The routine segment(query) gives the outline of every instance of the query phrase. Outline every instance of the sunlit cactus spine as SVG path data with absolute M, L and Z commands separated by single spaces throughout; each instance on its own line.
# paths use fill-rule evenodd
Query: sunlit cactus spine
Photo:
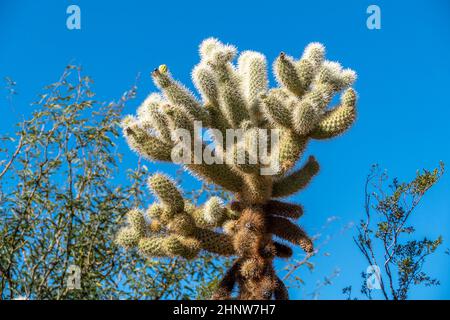
M 224 276 L 212 299 L 230 299 L 234 288 L 238 287 L 237 299 L 289 299 L 286 287 L 275 272 L 273 262 L 275 258 L 290 258 L 293 250 L 288 244 L 301 246 L 308 254 L 314 251 L 312 239 L 294 222 L 304 213 L 301 206 L 276 200 L 292 195 L 306 187 L 319 170 L 319 165 L 312 155 L 303 165 L 296 167 L 310 140 L 332 138 L 342 134 L 354 123 L 356 115 L 356 93 L 351 86 L 356 79 L 355 71 L 341 67 L 338 63 L 325 60 L 325 47 L 318 43 L 310 43 L 298 59 L 283 52 L 273 62 L 273 71 L 279 87 L 269 88 L 267 60 L 263 54 L 252 51 L 243 51 L 238 58 L 236 48 L 209 37 L 200 44 L 200 63 L 193 68 L 192 77 L 201 99 L 172 77 L 167 66 L 163 64 L 150 74 L 162 94 L 151 93 L 139 109 L 136 116 L 129 116 L 123 120 L 123 132 L 131 148 L 141 156 L 152 161 L 172 161 L 174 147 L 179 143 L 173 131 L 180 128 L 188 130 L 190 137 L 200 143 L 202 152 L 208 148 L 194 129 L 194 121 L 201 121 L 203 127 L 219 130 L 213 136 L 215 143 L 215 154 L 235 159 L 237 147 L 247 144 L 246 139 L 259 138 L 263 129 L 279 129 L 280 135 L 278 143 L 268 151 L 270 161 L 279 161 L 279 171 L 271 175 L 261 174 L 261 169 L 267 165 L 258 160 L 252 163 L 209 163 L 194 161 L 194 146 L 190 163 L 182 164 L 192 174 L 208 183 L 216 184 L 233 195 L 234 200 L 229 204 L 213 196 L 201 206 L 194 206 L 170 178 L 158 172 L 149 178 L 148 185 L 158 200 L 144 212 L 134 207 L 128 214 L 128 224 L 117 234 L 117 242 L 127 249 L 136 248 L 143 254 L 152 257 L 182 257 L 192 260 L 203 250 L 225 256 L 235 256 L 234 263 Z M 245 137 L 226 148 L 220 139 L 224 137 L 228 129 L 242 129 Z M 341 93 L 340 104 L 328 107 L 334 95 Z M 247 161 L 256 155 L 247 151 L 243 156 Z

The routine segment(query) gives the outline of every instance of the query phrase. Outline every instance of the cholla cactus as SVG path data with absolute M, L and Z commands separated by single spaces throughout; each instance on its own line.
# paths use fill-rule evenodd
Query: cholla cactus
M 235 200 L 227 205 L 213 196 L 203 206 L 197 207 L 185 199 L 172 180 L 161 174 L 155 174 L 147 181 L 159 202 L 152 204 L 145 213 L 138 209 L 131 210 L 128 215 L 129 225 L 119 232 L 117 241 L 126 248 L 137 247 L 142 254 L 153 257 L 179 256 L 192 260 L 203 250 L 226 256 L 236 256 L 235 262 L 227 272 L 212 299 L 229 299 L 235 284 L 239 287 L 237 299 L 288 299 L 288 294 L 284 284 L 276 274 L 273 265 L 274 258 L 290 258 L 293 250 L 284 242 L 299 246 L 308 253 L 313 252 L 313 243 L 304 231 L 293 221 L 303 214 L 302 206 L 275 200 L 289 196 L 306 187 L 320 167 L 314 157 L 310 157 L 301 168 L 294 168 L 311 139 L 328 139 L 338 136 L 348 129 L 355 120 L 356 92 L 350 87 L 356 79 L 355 71 L 344 69 L 337 63 L 324 60 L 325 47 L 318 43 L 309 43 L 299 60 L 281 53 L 272 65 L 279 87 L 269 89 L 266 57 L 260 53 L 251 51 L 242 52 L 237 59 L 237 65 L 232 64 L 237 52 L 235 47 L 221 43 L 214 38 L 204 40 L 200 46 L 201 61 L 192 71 L 193 82 L 201 95 L 201 102 L 184 86 L 173 78 L 164 64 L 152 72 L 152 78 L 163 94 L 151 93 L 139 109 L 136 117 L 128 116 L 123 123 L 124 134 L 131 148 L 144 157 L 153 161 L 172 161 L 178 141 L 174 131 L 181 128 L 186 130 L 204 153 L 211 147 L 204 144 L 194 126 L 194 121 L 201 121 L 204 127 L 217 129 L 212 135 L 215 142 L 214 155 L 230 156 L 235 159 L 237 147 L 248 137 L 260 137 L 263 129 L 278 129 L 281 138 L 269 150 L 270 161 L 278 161 L 280 169 L 274 175 L 263 175 L 260 170 L 266 165 L 259 161 L 251 163 L 207 163 L 195 160 L 194 143 L 185 168 L 199 178 L 219 186 L 233 194 Z M 226 147 L 221 140 L 227 129 L 242 129 L 245 137 Z M 327 108 L 334 95 L 342 91 L 340 103 L 332 108 Z M 244 154 L 246 160 L 254 156 L 250 151 Z M 265 135 L 266 143 L 271 139 Z

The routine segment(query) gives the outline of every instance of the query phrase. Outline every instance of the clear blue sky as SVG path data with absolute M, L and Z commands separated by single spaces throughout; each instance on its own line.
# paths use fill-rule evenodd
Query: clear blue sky
M 412 179 L 417 169 L 435 167 L 440 159 L 450 165 L 449 131 L 450 105 L 448 94 L 450 87 L 450 4 L 447 0 L 423 1 L 322 1 L 233 1 L 94 1 L 90 0 L 54 1 L 0 1 L 0 77 L 9 76 L 19 83 L 14 109 L 1 99 L 0 133 L 10 132 L 13 124 L 33 109 L 29 105 L 45 85 L 55 81 L 69 62 L 83 65 L 85 73 L 93 76 L 98 99 L 110 99 L 118 97 L 133 84 L 138 73 L 142 73 L 138 99 L 128 106 L 127 113 L 134 113 L 137 104 L 154 88 L 148 76 L 149 72 L 161 63 L 166 63 L 176 77 L 191 87 L 190 76 L 191 67 L 198 62 L 197 47 L 202 39 L 213 36 L 238 46 L 239 50 L 251 49 L 263 52 L 272 61 L 281 50 L 298 56 L 308 42 L 319 41 L 326 45 L 329 59 L 338 60 L 345 66 L 355 69 L 360 74 L 356 86 L 359 96 L 359 118 L 352 131 L 333 141 L 312 143 L 306 153 L 316 155 L 322 166 L 320 174 L 306 191 L 292 198 L 305 206 L 306 214 L 301 222 L 311 234 L 317 232 L 329 216 L 340 216 L 332 232 L 352 221 L 356 223 L 363 214 L 363 183 L 371 164 L 376 163 L 401 179 Z M 332 285 L 321 290 L 321 298 L 342 298 L 341 289 L 350 284 L 358 291 L 361 283 L 360 273 L 368 267 L 352 243 L 353 229 L 334 239 L 326 248 L 331 255 L 315 257 L 316 270 L 311 274 L 305 270 L 300 274 L 307 283 L 306 288 L 310 292 L 317 280 L 339 268 L 341 272 Z M 417 227 L 417 236 L 444 237 L 444 247 L 450 247 L 450 177 L 448 173 L 427 195 L 412 221 Z M 427 271 L 442 281 L 440 287 L 415 289 L 410 298 L 450 298 L 450 257 L 441 251 L 429 260 Z M 66 29 L 66 9 L 72 3 L 81 7 L 82 28 L 79 32 Z M 375 3 L 381 7 L 381 30 L 369 30 L 366 26 L 366 7 Z M 137 157 L 121 142 L 120 149 L 125 155 L 124 168 L 134 166 Z M 174 172 L 173 166 L 149 164 L 149 168 Z M 188 189 L 197 185 L 193 179 L 186 178 L 183 188 Z M 292 298 L 301 298 L 305 293 L 301 290 L 291 290 Z

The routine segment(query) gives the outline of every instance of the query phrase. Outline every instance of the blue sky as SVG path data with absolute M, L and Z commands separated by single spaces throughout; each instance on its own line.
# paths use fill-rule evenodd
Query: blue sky
M 311 143 L 306 153 L 316 155 L 322 167 L 320 174 L 306 191 L 291 199 L 305 205 L 306 213 L 300 223 L 312 234 L 318 232 L 328 217 L 339 216 L 329 232 L 338 232 L 341 227 L 351 222 L 357 222 L 363 214 L 363 187 L 365 177 L 373 163 L 378 163 L 392 175 L 404 179 L 412 179 L 417 169 L 436 167 L 440 159 L 450 165 L 449 131 L 450 105 L 448 98 L 450 67 L 450 3 L 445 0 L 404 2 L 372 0 L 346 1 L 171 1 L 90 1 L 84 0 L 60 1 L 14 1 L 0 0 L 0 77 L 11 76 L 18 84 L 14 108 L 1 99 L 0 133 L 10 132 L 16 122 L 31 113 L 30 105 L 44 85 L 54 82 L 68 63 L 82 64 L 85 72 L 94 78 L 97 98 L 109 100 L 118 97 L 134 83 L 137 74 L 141 73 L 138 99 L 129 105 L 125 113 L 134 113 L 138 104 L 154 87 L 147 74 L 159 64 L 166 63 L 176 77 L 192 88 L 189 71 L 198 62 L 197 47 L 202 39 L 213 36 L 234 44 L 241 50 L 251 49 L 263 52 L 271 62 L 282 51 L 298 56 L 308 42 L 317 41 L 326 44 L 328 60 L 336 60 L 358 72 L 359 77 L 355 87 L 359 94 L 359 114 L 357 124 L 345 135 L 332 141 Z M 335 238 L 326 248 L 330 255 L 315 257 L 316 269 L 313 273 L 303 270 L 299 275 L 307 282 L 304 290 L 291 290 L 292 298 L 301 298 L 313 289 L 315 282 L 339 268 L 341 272 L 330 287 L 322 288 L 320 297 L 325 299 L 342 298 L 341 289 L 351 284 L 358 292 L 361 282 L 360 273 L 368 267 L 351 240 L 355 230 L 351 229 Z M 450 178 L 447 173 L 423 200 L 411 222 L 417 226 L 417 237 L 444 235 L 444 247 L 450 247 Z M 450 298 L 450 257 L 441 250 L 428 263 L 427 271 L 442 281 L 440 287 L 414 289 L 410 298 L 429 299 Z M 72 3 L 81 7 L 82 30 L 66 29 L 66 9 Z M 381 30 L 369 30 L 366 26 L 366 9 L 372 3 L 381 7 Z M 136 157 L 122 141 L 119 148 L 125 154 L 123 168 L 134 166 Z M 164 170 L 172 174 L 175 168 L 169 165 L 147 164 L 151 170 Z M 189 189 L 198 185 L 192 178 L 186 178 L 183 188 Z

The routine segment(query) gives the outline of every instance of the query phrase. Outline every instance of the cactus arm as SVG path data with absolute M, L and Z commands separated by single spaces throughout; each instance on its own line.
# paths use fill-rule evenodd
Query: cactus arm
M 286 197 L 293 194 L 306 187 L 314 176 L 319 172 L 319 166 L 317 162 L 314 157 L 310 157 L 305 165 L 299 169 L 294 171 L 291 173 L 276 180 L 273 185 L 272 196 L 275 198 Z
M 243 186 L 243 182 L 241 177 L 234 172 L 228 165 L 224 164 L 216 164 L 214 163 L 209 165 L 207 164 L 187 164 L 185 167 L 195 175 L 207 182 L 216 184 L 222 187 L 226 190 L 233 192 L 240 192 Z
M 224 256 L 228 256 L 236 254 L 230 238 L 228 235 L 217 232 L 207 229 L 201 228 L 197 228 L 193 235 L 199 242 L 202 249 L 212 253 L 215 253 Z
M 244 95 L 247 101 L 250 114 L 252 121 L 257 124 L 261 121 L 260 98 L 259 99 L 260 94 L 265 93 L 268 89 L 267 61 L 264 55 L 258 52 L 250 51 L 245 51 L 239 56 L 238 65 L 238 71 L 242 79 L 244 90 Z
M 212 297 L 213 300 L 227 300 L 231 298 L 231 294 L 234 287 L 237 281 L 237 277 L 240 266 L 240 261 L 238 258 L 233 264 L 227 271 L 224 276 L 220 282 L 216 291 Z
M 284 173 L 288 171 L 295 166 L 296 162 L 300 159 L 306 147 L 307 143 L 307 138 L 299 136 L 293 132 L 289 130 L 281 130 L 279 145 L 279 160 L 281 172 L 279 173 Z
M 151 93 L 147 98 L 142 105 L 138 108 L 137 113 L 139 121 L 144 129 L 149 130 L 154 129 L 159 135 L 164 142 L 171 144 L 171 135 L 170 131 L 168 127 L 168 120 L 166 116 L 160 110 L 161 106 L 165 103 L 162 98 L 159 94 Z
M 300 97 L 304 94 L 305 90 L 305 86 L 302 82 L 298 74 L 298 70 L 292 57 L 288 56 L 283 52 L 277 57 L 274 63 L 273 68 L 276 79 L 281 86 L 283 86 L 295 95 L 295 96 Z
M 167 143 L 163 141 L 157 137 L 150 134 L 144 129 L 138 125 L 135 121 L 134 123 L 128 123 L 124 125 L 124 135 L 130 148 L 135 151 L 139 154 L 148 159 L 152 161 L 158 161 L 171 162 L 171 151 L 172 145 Z
M 154 192 L 155 196 L 159 199 L 166 209 L 170 211 L 173 214 L 171 215 L 184 211 L 184 200 L 180 192 L 175 184 L 171 179 L 166 176 L 162 174 L 155 174 L 148 179 L 148 185 L 150 189 Z
M 217 79 L 213 71 L 210 66 L 205 63 L 200 63 L 193 69 L 192 73 L 192 77 L 194 84 L 199 92 L 201 93 L 204 104 L 210 103 L 218 106 L 219 100 L 219 91 L 218 86 Z
M 290 258 L 293 254 L 293 249 L 288 246 L 284 244 L 274 241 L 273 243 L 275 247 L 276 255 L 277 257 L 282 258 Z
M 284 100 L 275 93 L 277 92 L 269 92 L 268 94 L 261 97 L 262 99 L 263 113 L 267 120 L 269 120 L 274 127 L 280 127 L 289 128 L 292 126 L 291 122 L 291 118 L 290 111 L 287 106 Z
M 299 245 L 308 253 L 313 252 L 313 245 L 311 240 L 306 234 L 303 229 L 289 221 L 289 220 L 281 217 L 270 216 L 268 219 L 268 231 L 273 234 L 294 244 Z
M 199 249 L 199 245 L 197 241 L 193 239 L 187 238 L 177 235 L 171 235 L 166 237 L 160 237 L 156 236 L 145 238 L 140 239 L 138 247 L 140 252 L 145 256 L 154 257 L 172 257 L 179 256 L 183 257 L 187 259 L 192 259 L 198 255 Z
M 280 216 L 293 219 L 297 219 L 301 217 L 303 214 L 303 207 L 300 205 L 283 202 L 275 200 L 269 200 L 264 206 L 264 210 L 267 215 L 271 215 Z
M 311 134 L 311 137 L 315 139 L 327 139 L 335 137 L 342 134 L 349 129 L 354 122 L 356 118 L 356 95 L 353 89 L 348 89 L 344 94 L 341 99 L 341 104 L 335 108 L 330 110 L 326 112 L 322 120 L 318 124 Z
M 168 101 L 172 104 L 180 107 L 195 120 L 203 121 L 207 123 L 209 119 L 209 115 L 189 90 L 180 83 L 174 80 L 169 73 L 166 66 L 163 65 L 156 69 L 152 72 L 152 77 L 156 85 L 161 89 Z
M 289 300 L 289 296 L 288 291 L 282 280 L 278 277 L 276 277 L 276 287 L 274 291 L 274 296 L 275 300 Z

